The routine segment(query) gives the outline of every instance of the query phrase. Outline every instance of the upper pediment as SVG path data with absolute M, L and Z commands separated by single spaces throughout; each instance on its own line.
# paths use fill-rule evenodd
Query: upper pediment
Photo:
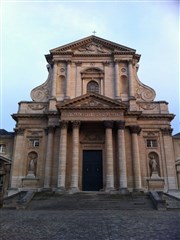
M 123 109 L 121 110 L 127 109 L 127 105 L 123 103 L 101 95 L 93 93 L 88 93 L 84 95 L 61 103 L 60 102 L 57 104 L 57 108 L 60 109 L 120 109 L 118 110 Z
M 51 50 L 50 51 L 51 54 L 59 54 L 67 52 L 65 53 L 82 54 L 110 54 L 116 52 L 121 52 L 129 54 L 133 54 L 137 51 L 135 49 L 129 48 L 125 46 L 106 40 L 93 35 L 88 37 L 87 37 L 71 43 L 67 44 Z

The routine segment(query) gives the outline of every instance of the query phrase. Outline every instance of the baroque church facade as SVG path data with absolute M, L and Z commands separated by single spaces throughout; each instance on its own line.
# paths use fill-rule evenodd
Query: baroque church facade
M 19 109 L 17 113 L 12 115 L 16 123 L 14 145 L 13 160 L 11 168 L 11 182 L 9 190 L 11 194 L 21 190 L 31 189 L 35 191 L 50 190 L 59 192 L 96 191 L 103 191 L 107 192 L 118 191 L 125 193 L 129 191 L 147 191 L 153 189 L 167 191 L 177 189 L 177 181 L 172 136 L 171 121 L 175 116 L 168 111 L 168 103 L 164 101 L 154 101 L 155 91 L 141 82 L 138 77 L 138 63 L 141 56 L 133 49 L 93 35 L 51 50 L 49 54 L 45 55 L 47 61 L 48 77 L 45 83 L 35 88 L 31 92 L 32 101 L 23 101 L 19 103 Z

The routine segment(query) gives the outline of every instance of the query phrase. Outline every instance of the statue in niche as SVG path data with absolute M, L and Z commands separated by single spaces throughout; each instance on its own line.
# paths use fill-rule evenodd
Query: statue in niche
M 35 177 L 36 172 L 37 158 L 37 153 L 33 152 L 31 152 L 30 154 L 29 152 L 28 159 L 29 159 L 28 164 L 28 172 L 27 176 L 30 177 Z
M 151 156 L 149 162 L 150 173 L 150 177 L 153 177 L 151 176 L 155 177 L 159 176 L 158 177 L 160 176 L 159 171 L 159 164 L 157 159 L 153 156 Z

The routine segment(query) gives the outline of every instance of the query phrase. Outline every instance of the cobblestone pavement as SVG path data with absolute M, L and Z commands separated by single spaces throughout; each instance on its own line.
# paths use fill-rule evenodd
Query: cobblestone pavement
M 0 219 L 1 223 L 0 232 L 1 240 L 38 240 L 42 239 L 47 240 L 118 240 L 120 239 L 125 240 L 132 240 L 160 240 L 180 240 L 180 211 L 169 211 L 123 210 L 70 210 L 55 211 L 47 210 L 6 210 L 4 209 L 0 211 Z

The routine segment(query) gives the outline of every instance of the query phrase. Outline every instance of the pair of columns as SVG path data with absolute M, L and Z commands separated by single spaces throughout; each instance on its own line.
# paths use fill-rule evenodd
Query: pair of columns
M 126 162 L 125 139 L 124 135 L 125 121 L 116 121 L 117 128 L 118 158 L 119 181 L 120 191 L 125 193 L 127 190 L 127 175 Z M 113 136 L 112 138 L 113 121 L 105 121 L 104 123 L 106 130 L 105 134 L 106 150 L 106 191 L 110 191 L 114 190 L 114 173 L 113 150 Z M 57 185 L 58 191 L 65 191 L 66 168 L 67 148 L 67 130 L 68 122 L 63 120 L 60 124 L 61 131 L 60 136 L 59 156 L 58 175 L 58 181 Z M 78 182 L 79 176 L 79 131 L 80 121 L 73 121 L 72 124 L 73 129 L 72 142 L 72 161 L 71 184 L 71 189 L 74 193 L 79 190 L 79 186 Z M 135 189 L 141 189 L 141 177 L 140 168 L 139 155 L 138 134 L 140 130 L 139 126 L 130 126 L 130 130 L 132 135 L 132 151 L 133 161 L 134 179 Z M 50 188 L 51 167 L 53 140 L 53 128 L 49 128 L 48 136 L 47 149 L 46 163 L 45 170 L 45 175 L 44 188 Z
M 117 129 L 117 134 L 118 154 L 118 161 L 119 181 L 119 191 L 123 193 L 127 193 L 127 177 L 126 160 L 125 141 L 124 131 L 125 127 L 125 122 L 123 121 L 117 121 L 116 124 L 118 131 Z M 113 121 L 106 121 L 105 124 L 106 130 L 106 134 L 105 138 L 106 142 L 106 191 L 113 191 L 114 189 L 114 175 L 113 156 L 113 142 L 112 135 Z
M 67 146 L 67 133 L 68 121 L 61 121 L 60 124 L 60 130 L 61 128 L 60 137 L 59 155 L 58 174 L 58 181 L 57 185 L 58 191 L 64 191 L 65 189 L 66 168 Z M 76 191 L 78 190 L 79 164 L 79 131 L 80 121 L 74 121 L 72 122 L 73 130 L 73 135 L 72 139 L 73 143 L 72 142 L 73 150 L 72 164 L 71 183 L 71 187 L 72 191 Z M 50 188 L 51 172 L 51 168 L 53 153 L 53 143 L 54 127 L 50 127 L 49 126 L 48 131 L 47 150 L 45 168 L 44 184 L 44 188 L 46 189 Z

